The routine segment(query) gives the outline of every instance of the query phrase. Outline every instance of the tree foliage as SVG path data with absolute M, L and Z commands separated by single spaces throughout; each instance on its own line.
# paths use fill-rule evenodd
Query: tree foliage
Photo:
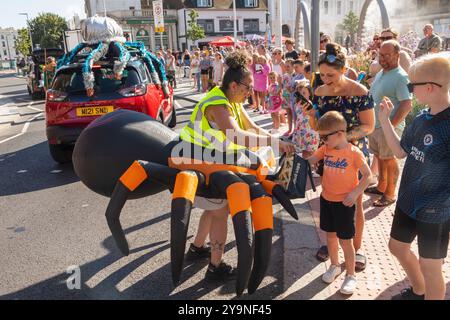
M 56 48 L 63 47 L 63 39 L 64 33 L 68 28 L 67 23 L 65 19 L 56 14 L 50 13 L 42 13 L 34 19 L 30 21 L 30 26 L 34 45 L 39 44 L 41 48 Z
M 15 43 L 16 50 L 24 56 L 30 55 L 31 51 L 31 43 L 28 29 L 27 28 L 23 28 L 18 30 L 18 35 L 16 40 Z
M 346 16 L 344 19 L 343 24 L 344 30 L 347 32 L 354 38 L 354 35 L 358 32 L 359 24 L 359 17 L 352 11 L 350 11 Z
M 194 10 L 190 10 L 192 11 L 189 14 L 190 19 L 188 22 L 189 27 L 187 33 L 186 32 L 187 38 L 187 39 L 191 40 L 194 42 L 200 39 L 206 38 L 205 37 L 205 32 L 203 28 L 197 24 L 197 19 L 199 16 L 198 12 Z

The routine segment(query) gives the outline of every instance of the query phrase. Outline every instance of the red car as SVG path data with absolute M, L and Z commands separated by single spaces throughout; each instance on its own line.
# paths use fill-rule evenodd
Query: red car
M 118 109 L 127 109 L 147 114 L 171 128 L 176 126 L 176 113 L 173 101 L 173 91 L 170 87 L 170 97 L 166 99 L 161 88 L 152 83 L 149 71 L 142 59 L 134 59 L 129 62 L 121 80 L 115 80 L 112 64 L 99 62 L 93 67 L 95 78 L 95 94 L 92 98 L 87 96 L 83 81 L 82 64 L 77 63 L 59 69 L 56 74 L 51 89 L 47 92 L 46 101 L 46 128 L 50 152 L 54 160 L 59 163 L 66 163 L 71 162 L 71 157 L 74 144 L 84 128 L 97 118 Z

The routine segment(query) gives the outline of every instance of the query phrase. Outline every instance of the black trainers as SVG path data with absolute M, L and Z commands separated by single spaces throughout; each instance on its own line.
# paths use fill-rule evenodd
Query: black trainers
M 211 248 L 209 247 L 200 247 L 202 248 L 197 247 L 193 244 L 191 244 L 189 249 L 186 255 L 186 259 L 190 261 L 204 259 L 210 258 L 211 252 Z
M 206 274 L 206 278 L 212 280 L 217 280 L 224 281 L 231 280 L 236 278 L 236 270 L 231 266 L 223 262 L 217 267 L 216 267 L 210 263 Z
M 425 295 L 418 295 L 414 293 L 412 287 L 408 288 L 407 288 L 401 291 L 401 293 L 392 297 L 391 300 L 423 300 L 425 299 Z

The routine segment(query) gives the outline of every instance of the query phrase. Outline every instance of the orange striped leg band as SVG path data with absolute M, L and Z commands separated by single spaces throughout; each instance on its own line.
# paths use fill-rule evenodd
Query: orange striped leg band
M 277 184 L 275 182 L 267 180 L 263 181 L 262 180 L 261 184 L 266 192 L 267 193 L 270 195 L 274 194 L 273 193 L 273 189 L 279 184 Z
M 191 203 L 194 203 L 197 191 L 198 185 L 198 178 L 196 174 L 192 172 L 182 172 L 177 175 L 173 195 L 173 200 L 180 198 L 186 199 L 191 201 Z
M 122 176 L 119 181 L 127 188 L 132 192 L 136 190 L 148 177 L 148 176 L 145 170 L 138 161 L 135 161 L 129 168 Z
M 250 188 L 248 184 L 244 183 L 237 183 L 230 185 L 227 189 L 227 198 L 229 203 L 230 213 L 232 217 L 241 212 L 247 211 L 251 211 Z
M 253 200 L 251 204 L 252 206 L 252 218 L 255 231 L 259 231 L 269 229 L 273 230 L 274 219 L 273 214 L 273 203 L 271 198 L 267 197 L 264 197 Z

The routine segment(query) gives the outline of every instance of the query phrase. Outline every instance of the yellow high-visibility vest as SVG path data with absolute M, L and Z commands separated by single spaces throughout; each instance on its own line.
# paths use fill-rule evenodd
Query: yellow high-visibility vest
M 219 87 L 215 87 L 197 104 L 194 110 L 189 123 L 183 128 L 180 134 L 180 138 L 184 141 L 209 149 L 214 149 L 222 152 L 246 149 L 246 147 L 238 145 L 227 139 L 225 133 L 219 130 L 213 129 L 205 116 L 205 112 L 208 107 L 222 105 L 227 106 L 236 121 L 241 129 L 245 129 L 244 127 L 242 115 L 242 104 L 231 104 L 223 92 Z

